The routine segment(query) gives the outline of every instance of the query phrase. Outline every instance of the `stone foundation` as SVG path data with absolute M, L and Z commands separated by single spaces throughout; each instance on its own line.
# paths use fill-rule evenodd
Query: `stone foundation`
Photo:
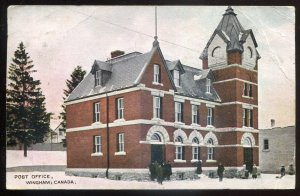
M 113 168 L 108 170 L 108 179 L 115 180 L 121 180 L 134 181 L 132 180 L 141 181 L 150 181 L 150 173 L 148 169 L 117 169 Z M 88 168 L 66 168 L 65 173 L 66 175 L 73 176 L 89 177 L 96 178 L 106 178 L 106 169 Z M 196 173 L 196 168 L 192 167 L 190 168 L 172 168 L 172 174 L 169 180 L 190 180 L 199 179 L 199 177 Z M 201 173 L 212 178 L 218 178 L 217 172 L 217 168 L 213 167 L 211 168 L 205 167 L 207 168 L 202 168 L 203 172 Z M 233 178 L 238 176 L 238 172 L 239 168 L 225 168 L 224 178 Z

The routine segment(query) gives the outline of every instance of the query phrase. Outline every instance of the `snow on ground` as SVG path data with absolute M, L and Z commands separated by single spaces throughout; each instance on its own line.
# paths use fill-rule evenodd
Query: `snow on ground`
M 125 189 L 147 189 L 145 190 L 154 189 L 295 189 L 295 176 L 288 175 L 283 177 L 282 179 L 278 179 L 275 174 L 262 174 L 262 177 L 257 179 L 229 179 L 225 178 L 221 183 L 217 179 L 212 179 L 207 177 L 203 177 L 197 180 L 171 181 L 164 181 L 162 186 L 156 182 L 148 181 L 141 182 L 135 181 L 122 181 L 110 180 L 102 178 L 77 177 L 73 176 L 67 176 L 62 172 L 7 172 L 7 189 L 118 189 L 116 190 Z M 35 182 L 42 181 L 50 183 L 48 184 L 27 184 L 30 182 Z M 40 175 L 49 175 L 48 178 L 38 178 Z M 56 184 L 64 182 L 71 184 Z M 27 179 L 24 179 L 25 175 L 27 175 Z
M 49 172 L 7 172 L 6 181 L 8 189 L 147 189 L 145 190 L 152 189 L 295 189 L 295 176 L 287 175 L 281 179 L 276 178 L 276 174 L 262 174 L 261 178 L 255 179 L 229 179 L 225 178 L 221 183 L 217 179 L 212 179 L 202 175 L 201 179 L 195 180 L 173 181 L 164 181 L 162 186 L 156 182 L 149 181 L 145 182 L 131 181 L 119 181 L 100 178 L 79 177 L 71 176 L 66 176 L 64 172 L 60 171 L 55 171 Z M 23 157 L 23 151 L 17 151 L 9 150 L 6 155 L 7 161 L 7 168 L 11 167 L 26 166 L 32 166 L 42 165 L 46 166 L 57 165 L 66 165 L 66 152 L 60 151 L 28 151 L 28 157 Z M 48 184 L 27 184 L 30 183 L 42 183 L 50 183 Z
M 24 151 L 22 150 L 7 150 L 6 153 L 6 167 L 28 166 L 35 165 L 66 165 L 66 151 L 27 151 L 27 157 L 24 157 Z

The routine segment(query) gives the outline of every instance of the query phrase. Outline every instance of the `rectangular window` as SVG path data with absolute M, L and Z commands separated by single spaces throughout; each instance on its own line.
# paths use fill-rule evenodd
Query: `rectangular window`
M 175 121 L 178 122 L 182 122 L 183 120 L 182 110 L 183 108 L 183 104 L 179 102 L 175 102 Z
M 212 108 L 208 108 L 207 123 L 207 125 L 213 125 L 214 123 L 214 109 Z
M 174 70 L 173 73 L 174 80 L 175 86 L 179 87 L 180 85 L 180 74 L 178 70 Z
M 97 70 L 99 71 L 96 71 L 95 81 L 95 85 L 97 86 L 101 85 L 101 70 Z
M 243 94 L 245 96 L 252 97 L 252 85 L 248 83 L 244 83 L 244 87 Z
M 198 106 L 196 105 L 192 105 L 192 123 L 194 124 L 198 124 Z
M 154 96 L 153 99 L 153 115 L 154 113 L 153 117 L 156 118 L 161 118 L 161 97 L 158 97 Z
M 268 139 L 264 139 L 263 146 L 263 150 L 269 150 L 269 140 Z
M 101 151 L 101 136 L 94 136 L 94 153 L 100 153 Z
M 100 122 L 100 103 L 94 103 L 94 122 Z
M 154 64 L 154 77 L 153 81 L 156 83 L 160 83 L 160 66 L 156 64 Z
M 213 158 L 214 151 L 213 147 L 208 147 L 208 160 L 213 160 L 214 156 Z
M 118 135 L 117 133 L 117 137 L 118 141 L 117 143 L 118 147 L 117 145 L 117 151 L 120 152 L 124 152 L 124 133 L 119 133 Z
M 207 78 L 206 81 L 206 91 L 207 93 L 211 93 L 211 80 Z
M 124 117 L 124 99 L 122 98 L 118 98 L 117 101 L 117 119 L 123 119 Z
M 197 146 L 192 147 L 193 149 L 192 148 L 193 156 L 192 154 L 193 160 L 199 160 L 199 147 Z
M 175 151 L 176 155 L 176 159 L 179 160 L 183 160 L 182 152 L 183 154 L 182 148 L 184 147 L 180 146 L 176 146 L 176 153 Z
M 253 111 L 250 109 L 243 109 L 243 126 L 248 127 L 253 127 Z

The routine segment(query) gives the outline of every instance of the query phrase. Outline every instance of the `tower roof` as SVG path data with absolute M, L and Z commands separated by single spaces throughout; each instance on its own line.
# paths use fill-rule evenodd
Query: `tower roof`
M 238 20 L 236 16 L 237 15 L 231 7 L 232 6 L 228 6 L 221 20 L 210 39 L 207 44 L 200 57 L 201 59 L 207 57 L 207 49 L 215 36 L 217 33 L 227 44 L 227 51 L 238 51 L 243 52 L 243 44 L 248 36 L 250 34 L 253 39 L 255 45 L 257 48 L 257 44 L 251 29 L 247 30 L 245 30 Z

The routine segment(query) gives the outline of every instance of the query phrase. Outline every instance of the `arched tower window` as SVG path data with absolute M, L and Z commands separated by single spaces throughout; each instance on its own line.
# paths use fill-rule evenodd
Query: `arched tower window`
M 248 52 L 247 50 L 249 57 L 250 58 L 252 58 L 253 54 L 251 47 L 247 47 Z
M 219 56 L 220 50 L 220 48 L 222 47 L 218 46 L 214 48 L 212 52 L 212 57 L 219 57 L 220 55 Z

